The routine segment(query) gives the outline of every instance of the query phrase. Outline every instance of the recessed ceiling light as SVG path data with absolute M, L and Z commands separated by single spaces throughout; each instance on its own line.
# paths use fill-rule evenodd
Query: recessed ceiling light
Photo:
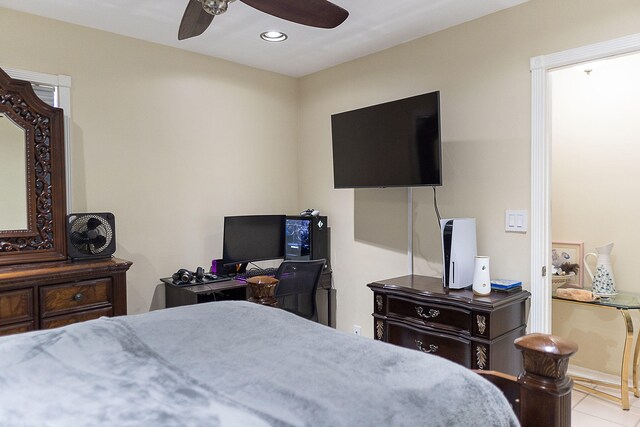
M 288 36 L 286 34 L 279 31 L 268 31 L 260 34 L 260 38 L 266 41 L 271 42 L 280 42 L 286 40 Z

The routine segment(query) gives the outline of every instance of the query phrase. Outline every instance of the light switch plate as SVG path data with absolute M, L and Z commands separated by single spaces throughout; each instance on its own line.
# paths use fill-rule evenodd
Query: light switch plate
M 524 233 L 528 231 L 528 212 L 525 210 L 506 210 L 505 215 L 505 231 L 510 232 L 520 232 Z

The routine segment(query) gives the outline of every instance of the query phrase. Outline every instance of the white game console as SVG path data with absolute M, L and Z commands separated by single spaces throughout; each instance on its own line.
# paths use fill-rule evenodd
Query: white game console
M 475 218 L 449 218 L 451 219 L 440 219 L 443 256 L 443 286 L 452 289 L 460 289 L 472 286 L 473 281 L 475 258 L 477 254 L 476 231 L 476 222 Z

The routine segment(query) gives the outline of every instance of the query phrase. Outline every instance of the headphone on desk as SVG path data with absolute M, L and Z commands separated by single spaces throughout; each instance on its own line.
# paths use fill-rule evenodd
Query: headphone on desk
M 203 267 L 197 267 L 195 272 L 185 269 L 180 269 L 175 273 L 172 276 L 173 283 L 177 285 L 182 285 L 189 284 L 195 279 L 196 282 L 202 282 L 205 274 Z
M 300 216 L 307 217 L 315 217 L 319 215 L 320 213 L 318 210 L 310 208 L 301 212 L 300 211 Z

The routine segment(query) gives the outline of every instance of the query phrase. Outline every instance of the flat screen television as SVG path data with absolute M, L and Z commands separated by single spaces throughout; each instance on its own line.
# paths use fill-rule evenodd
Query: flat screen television
M 438 91 L 331 115 L 334 183 L 334 188 L 396 187 L 435 186 L 442 185 L 439 99 Z
M 284 258 L 285 215 L 249 215 L 247 216 L 228 216 L 224 218 L 223 241 L 223 263 L 228 264 L 239 264 L 251 262 Z

